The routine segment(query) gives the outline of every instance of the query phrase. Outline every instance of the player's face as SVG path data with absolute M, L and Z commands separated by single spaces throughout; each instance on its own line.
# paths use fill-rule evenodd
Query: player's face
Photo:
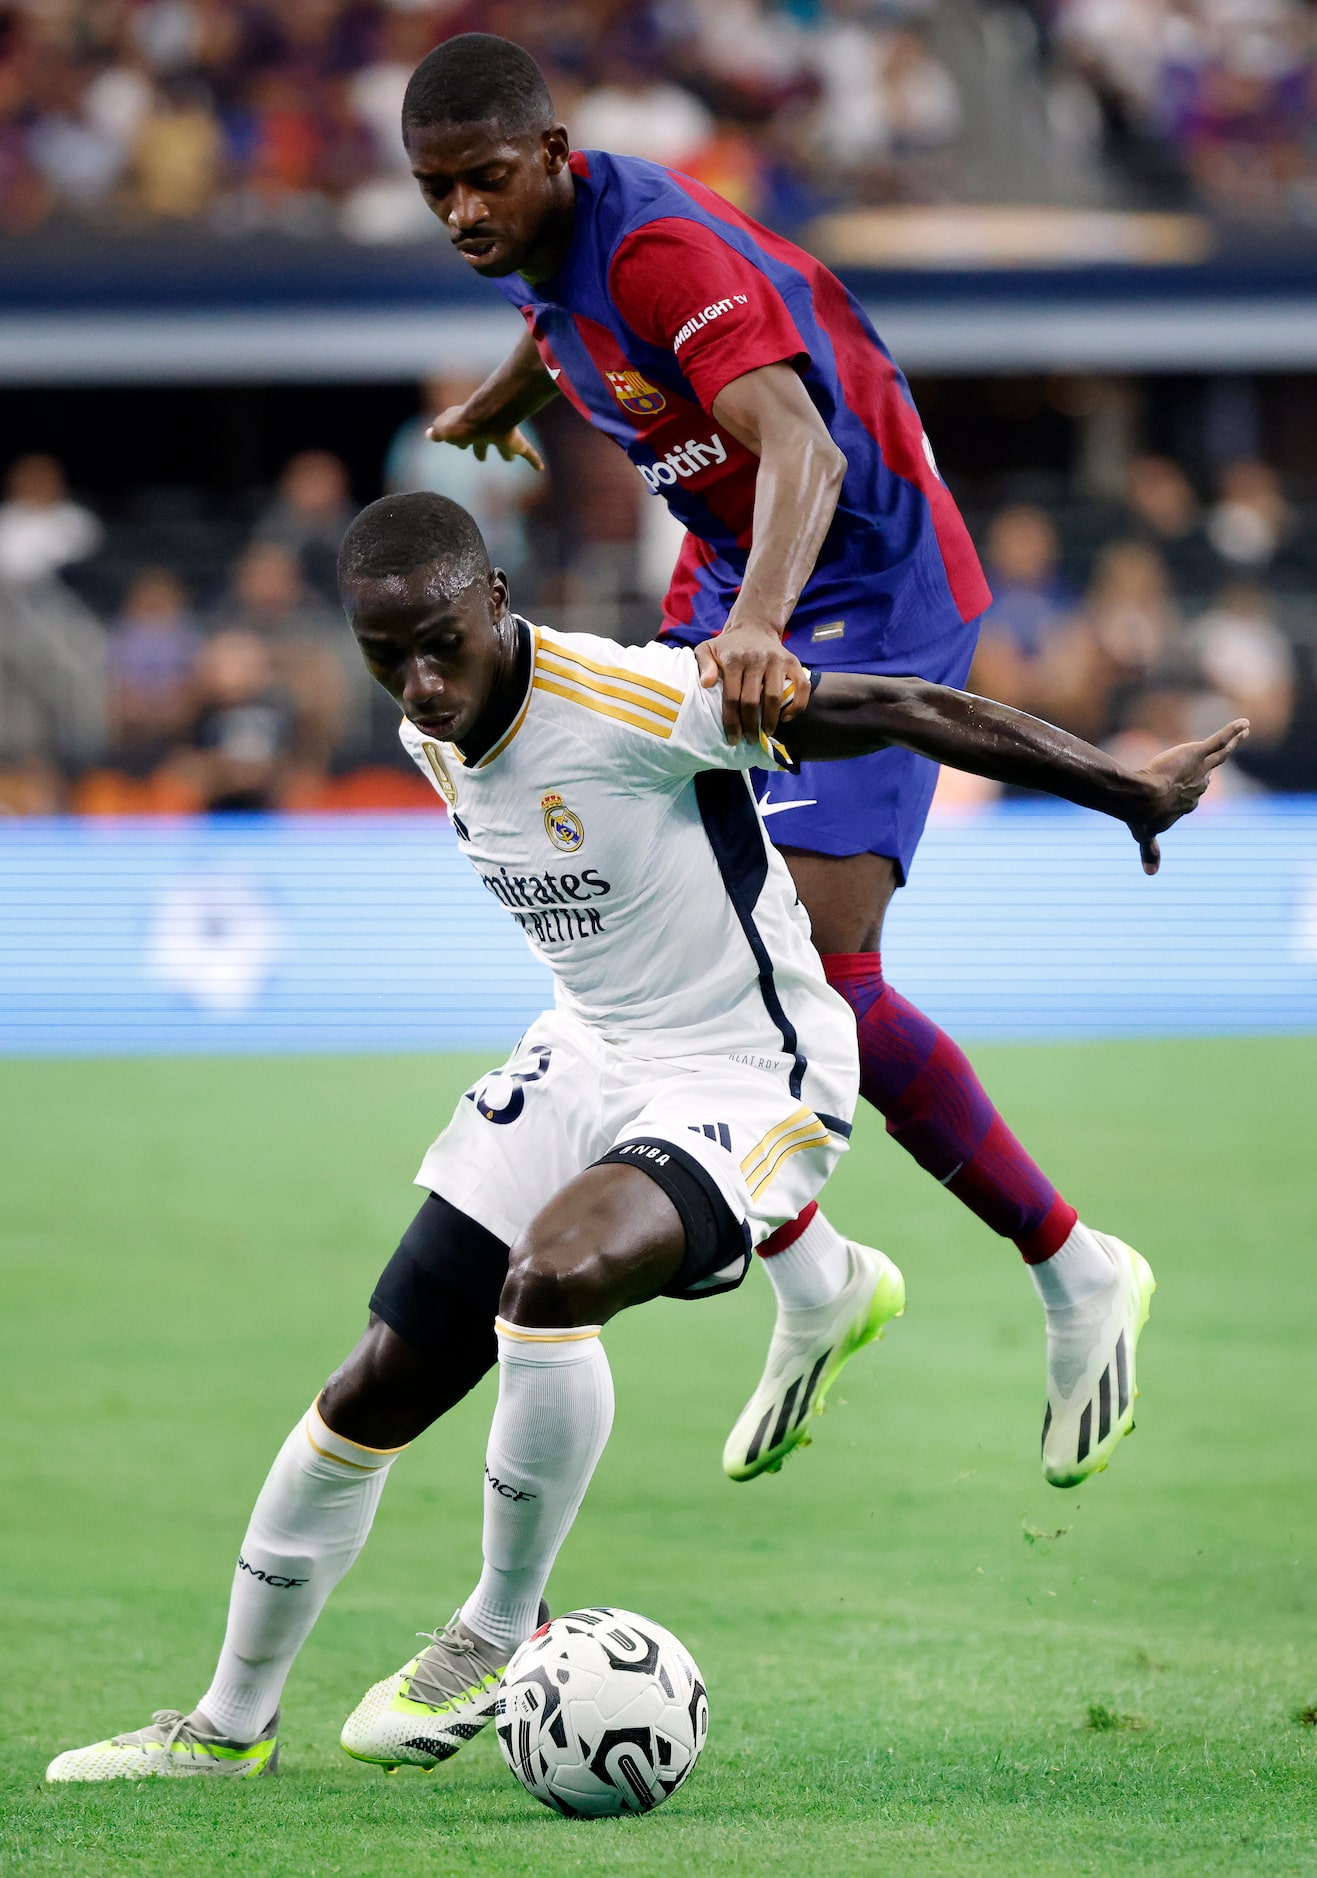
M 497 706 L 501 689 L 516 679 L 516 640 L 507 611 L 508 586 L 500 570 L 473 582 L 454 595 L 446 593 L 435 569 L 423 568 L 410 575 L 358 580 L 344 587 L 343 600 L 370 674 L 388 691 L 407 718 L 429 737 L 461 746 L 491 708 Z
M 513 139 L 493 123 L 473 125 L 410 126 L 406 134 L 407 151 L 424 198 L 469 266 L 485 277 L 500 277 L 534 268 L 538 261 L 551 272 L 562 219 L 569 219 L 573 195 L 567 164 L 569 141 L 563 126 Z

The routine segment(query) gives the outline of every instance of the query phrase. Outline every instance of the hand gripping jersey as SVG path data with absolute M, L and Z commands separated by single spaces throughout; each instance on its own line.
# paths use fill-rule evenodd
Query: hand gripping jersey
M 609 1042 L 651 1057 L 726 1050 L 784 1065 L 794 1096 L 806 1100 L 812 1037 L 833 1056 L 854 1050 L 853 1019 L 843 1001 L 828 987 L 789 873 L 767 839 L 745 771 L 777 764 L 763 746 L 725 742 L 719 690 L 701 687 L 693 652 L 656 645 L 636 649 L 587 635 L 562 635 L 520 624 L 534 639 L 530 682 L 522 708 L 504 737 L 475 765 L 405 722 L 399 735 L 421 770 L 448 802 L 459 844 L 483 882 L 554 974 L 555 1003 Z
M 743 577 L 750 543 L 757 458 L 712 421 L 713 399 L 731 380 L 769 363 L 792 363 L 849 464 L 835 518 L 794 615 L 788 644 L 810 643 L 809 661 L 869 670 L 911 648 L 951 637 L 985 610 L 991 597 L 962 519 L 941 478 L 906 383 L 858 304 L 836 278 L 810 255 L 755 223 L 707 188 L 652 163 L 593 151 L 572 154 L 577 209 L 571 244 L 558 274 L 536 286 L 515 275 L 496 283 L 526 319 L 545 364 L 581 414 L 624 447 L 650 492 L 664 499 L 690 532 L 665 603 L 664 634 L 690 644 L 720 630 Z

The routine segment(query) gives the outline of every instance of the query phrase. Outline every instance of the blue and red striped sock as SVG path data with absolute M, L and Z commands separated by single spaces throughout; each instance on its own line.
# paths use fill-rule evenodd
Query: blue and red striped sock
M 1027 1263 L 1040 1263 L 1051 1257 L 1068 1237 L 1078 1217 L 1019 1143 L 996 1110 L 963 1051 L 946 1033 L 884 981 L 879 952 L 823 955 L 828 982 L 851 1004 L 860 1036 L 860 1093 L 884 1115 L 888 1134 L 995 1232 L 1014 1241 Z

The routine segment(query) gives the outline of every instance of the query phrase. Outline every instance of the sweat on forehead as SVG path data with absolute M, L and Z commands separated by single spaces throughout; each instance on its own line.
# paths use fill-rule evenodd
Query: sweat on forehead
M 362 510 L 348 527 L 340 548 L 337 571 L 340 589 L 359 581 L 411 576 L 423 569 L 431 571 L 428 584 L 450 598 L 492 570 L 488 553 L 477 523 L 463 507 L 440 495 L 425 491 L 385 497 Z

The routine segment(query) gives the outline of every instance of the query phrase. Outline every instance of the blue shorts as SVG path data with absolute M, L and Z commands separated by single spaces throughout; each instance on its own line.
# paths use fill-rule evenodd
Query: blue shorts
M 894 748 L 839 762 L 805 762 L 797 775 L 754 772 L 761 807 L 773 844 L 833 856 L 873 853 L 894 859 L 899 886 L 905 882 L 929 812 L 940 766 L 912 752 Z M 863 637 L 851 638 L 852 618 L 848 618 L 845 641 L 817 640 L 808 625 L 787 633 L 785 643 L 817 679 L 830 670 L 919 677 L 961 689 L 967 681 L 978 637 L 977 621 L 919 645 L 892 650 L 878 642 L 866 658 Z M 833 644 L 846 654 L 845 658 L 828 656 Z
M 939 765 L 911 752 L 893 748 L 867 756 L 835 762 L 803 764 L 798 774 L 751 772 L 770 836 L 778 848 L 795 848 L 836 857 L 873 853 L 892 858 L 903 886 L 923 831 L 936 784 Z M 825 611 L 806 603 L 808 591 L 783 642 L 816 677 L 830 670 L 918 677 L 961 689 L 968 678 L 982 622 L 941 624 L 929 630 L 922 623 L 893 625 L 890 607 L 880 610 L 859 602 L 843 609 L 835 599 Z M 697 645 L 708 635 L 690 626 L 665 625 L 661 637 L 665 643 Z

